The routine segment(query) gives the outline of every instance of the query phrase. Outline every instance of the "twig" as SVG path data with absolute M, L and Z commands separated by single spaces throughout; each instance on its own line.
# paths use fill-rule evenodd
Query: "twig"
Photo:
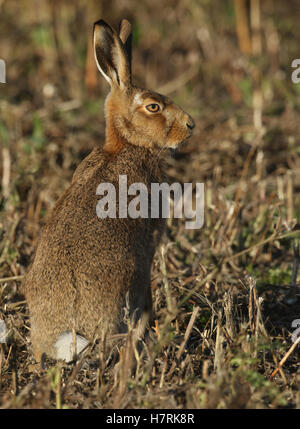
M 229 290 L 229 292 L 225 292 L 224 297 L 224 310 L 225 318 L 226 332 L 230 341 L 234 338 L 236 331 L 234 322 L 233 317 L 233 299 L 232 294 Z
M 294 202 L 295 198 L 293 190 L 294 190 L 293 181 L 293 174 L 291 170 L 288 170 L 286 175 L 287 181 L 287 217 L 288 223 L 292 222 L 294 218 Z
M 251 47 L 251 42 L 248 22 L 247 15 L 246 0 L 235 0 L 235 5 L 236 25 L 236 29 L 238 40 L 239 46 L 242 53 L 246 54 L 250 54 L 252 50 Z
M 192 315 L 186 330 L 184 337 L 184 339 L 176 355 L 176 358 L 179 360 L 184 350 L 184 348 L 192 330 L 194 323 L 199 311 L 199 307 L 194 307 Z
M 250 252 L 252 250 L 259 246 L 261 246 L 275 239 L 280 240 L 286 238 L 291 237 L 295 235 L 299 234 L 299 230 L 295 231 L 291 231 L 287 233 L 281 235 L 277 237 L 276 238 L 276 234 L 272 234 L 271 236 L 264 240 L 258 243 L 253 245 L 246 249 L 234 255 L 232 255 L 224 259 L 223 263 L 226 263 L 230 261 L 230 260 L 243 255 Z
M 11 159 L 9 150 L 6 146 L 2 150 L 3 165 L 2 184 L 2 191 L 4 198 L 8 198 L 10 193 L 10 184 L 11 164 Z
M 11 281 L 21 281 L 24 277 L 24 275 L 20 275 L 18 276 L 14 276 L 5 278 L 1 278 L 0 281 L 0 283 L 3 283 Z
M 250 18 L 252 34 L 252 54 L 255 55 L 261 55 L 262 50 L 261 29 L 261 17 L 260 4 L 260 0 L 251 0 L 250 9 Z
M 256 292 L 256 283 L 253 277 L 249 276 L 248 276 L 247 280 L 249 285 L 250 290 L 249 291 L 249 299 L 248 312 L 250 329 L 252 334 L 254 334 L 256 326 L 255 322 L 256 320 L 257 307 Z
M 88 34 L 87 43 L 87 50 L 85 66 L 85 84 L 86 88 L 90 95 L 94 93 L 97 88 L 98 84 L 98 74 L 95 62 L 93 49 L 92 35 L 92 31 Z M 87 20 L 89 26 L 93 21 L 95 16 L 102 16 L 102 6 L 101 2 L 97 2 L 94 0 L 90 0 L 87 4 L 86 8 Z
M 258 130 L 262 128 L 262 114 L 263 104 L 262 79 L 260 67 L 254 66 L 252 70 L 252 76 L 254 89 L 253 90 L 253 119 L 254 127 Z M 251 0 L 250 7 L 250 18 L 252 34 L 252 55 L 258 57 L 262 55 L 261 24 L 260 0 Z
M 221 323 L 222 315 L 221 310 L 218 314 L 217 327 L 216 335 L 215 348 L 214 367 L 214 369 L 219 370 L 221 366 L 222 351 L 222 347 L 223 337 L 221 330 Z
M 298 272 L 300 260 L 300 252 L 299 254 L 300 246 L 300 240 L 294 240 L 293 243 L 293 251 L 294 255 L 291 280 L 291 285 L 292 287 L 296 286 L 296 284 Z
M 271 380 L 276 374 L 277 374 L 280 369 L 284 364 L 288 358 L 292 353 L 295 349 L 296 347 L 300 342 L 300 337 L 298 337 L 296 341 L 293 344 L 285 355 L 280 362 L 278 367 L 273 371 L 270 377 Z
M 173 362 L 170 369 L 168 373 L 168 377 L 170 377 L 174 371 L 176 367 L 176 364 L 179 360 L 184 350 L 186 344 L 191 332 L 196 319 L 197 315 L 199 311 L 199 307 L 194 307 L 193 312 L 187 327 L 184 337 L 179 349 L 176 354 L 176 361 L 173 361 Z

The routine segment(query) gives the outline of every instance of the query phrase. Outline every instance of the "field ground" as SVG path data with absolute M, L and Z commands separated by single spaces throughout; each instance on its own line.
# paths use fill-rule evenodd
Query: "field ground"
M 296 270 L 299 259 L 300 168 L 300 85 L 291 82 L 292 60 L 300 57 L 300 8 L 297 1 L 215 1 L 204 0 L 82 1 L 49 1 L 0 0 L 0 57 L 6 60 L 7 84 L 1 84 L 0 113 L 0 192 L 0 318 L 6 322 L 8 337 L 6 344 L 0 344 L 0 408 L 300 408 L 300 379 L 299 346 L 295 346 L 280 367 L 280 362 L 292 346 L 297 334 L 295 320 L 300 319 L 300 277 Z M 102 144 L 104 136 L 103 104 L 108 88 L 92 62 L 86 60 L 92 23 L 101 17 L 114 25 L 125 16 L 134 23 L 133 72 L 137 83 L 168 95 L 194 117 L 196 124 L 194 137 L 178 152 L 167 159 L 168 173 L 173 181 L 205 183 L 205 224 L 200 230 L 186 230 L 183 220 L 171 219 L 161 247 L 155 258 L 152 276 L 152 293 L 156 320 L 151 339 L 139 353 L 134 353 L 130 335 L 123 341 L 119 364 L 107 366 L 102 354 L 103 342 L 95 343 L 87 359 L 70 365 L 47 361 L 44 369 L 32 370 L 33 361 L 29 338 L 30 326 L 21 280 L 32 257 L 39 233 L 51 208 L 70 182 L 75 168 L 96 144 Z

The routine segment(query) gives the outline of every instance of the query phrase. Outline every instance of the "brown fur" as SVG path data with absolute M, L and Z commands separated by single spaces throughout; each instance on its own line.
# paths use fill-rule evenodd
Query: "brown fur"
M 148 90 L 137 88 L 131 85 L 128 25 L 120 25 L 121 37 L 102 20 L 94 26 L 94 35 L 96 59 L 99 68 L 111 85 L 111 91 L 105 103 L 106 129 L 106 140 L 103 148 L 97 148 L 77 167 L 70 186 L 57 202 L 41 235 L 34 260 L 25 278 L 25 292 L 30 311 L 31 339 L 36 359 L 40 360 L 42 352 L 55 357 L 54 343 L 61 333 L 73 330 L 90 340 L 104 331 L 114 333 L 124 331 L 123 312 L 127 292 L 129 297 L 130 315 L 136 314 L 136 320 L 143 314 L 150 318 L 152 310 L 150 275 L 152 260 L 164 228 L 164 219 L 133 219 L 129 217 L 125 219 L 97 218 L 96 207 L 99 197 L 95 192 L 100 183 L 107 182 L 114 184 L 118 194 L 118 180 L 120 174 L 127 175 L 128 186 L 135 182 L 145 183 L 150 193 L 151 183 L 163 181 L 163 174 L 158 159 L 158 152 L 167 147 L 174 147 L 190 136 L 193 125 L 192 118 L 175 105 L 167 98 Z M 157 101 L 162 107 L 162 111 L 154 114 L 147 112 L 143 103 L 144 99 L 152 103 Z

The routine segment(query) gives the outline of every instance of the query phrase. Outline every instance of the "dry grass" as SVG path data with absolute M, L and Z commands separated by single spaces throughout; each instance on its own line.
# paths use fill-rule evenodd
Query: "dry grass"
M 239 16 L 251 16 L 248 34 L 236 28 L 233 5 L 249 3 L 226 0 L 217 9 L 211 1 L 178 0 L 133 2 L 109 1 L 99 2 L 78 0 L 71 6 L 68 2 L 40 1 L 38 9 L 23 1 L 23 13 L 15 19 L 21 0 L 0 1 L 1 29 L 0 51 L 7 64 L 7 84 L 1 85 L 0 116 L 1 153 L 0 158 L 0 319 L 4 319 L 8 330 L 7 344 L 0 344 L 0 408 L 300 408 L 300 380 L 299 347 L 295 345 L 286 359 L 281 361 L 292 345 L 293 320 L 300 319 L 300 311 L 297 242 L 299 234 L 300 182 L 300 156 L 299 85 L 292 84 L 290 77 L 292 59 L 299 57 L 298 45 L 300 12 L 296 2 L 251 2 L 251 10 L 239 10 Z M 152 276 L 153 301 L 156 319 L 150 337 L 138 347 L 132 326 L 120 345 L 120 362 L 105 362 L 105 339 L 95 342 L 85 359 L 69 365 L 47 361 L 45 369 L 33 370 L 29 336 L 30 326 L 20 280 L 27 268 L 47 213 L 70 182 L 74 169 L 98 141 L 103 141 L 104 123 L 102 108 L 107 88 L 99 77 L 97 87 L 93 88 L 93 70 L 86 60 L 89 28 L 100 15 L 115 25 L 120 17 L 127 16 L 135 23 L 134 42 L 134 72 L 137 82 L 168 93 L 196 119 L 195 137 L 181 151 L 168 159 L 168 173 L 175 182 L 205 182 L 205 224 L 201 230 L 185 230 L 184 220 L 170 219 L 162 245 L 155 258 Z

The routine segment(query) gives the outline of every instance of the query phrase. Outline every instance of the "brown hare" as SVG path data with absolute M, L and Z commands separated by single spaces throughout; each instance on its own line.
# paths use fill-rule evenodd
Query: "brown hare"
M 131 81 L 131 25 L 126 19 L 121 21 L 119 34 L 101 19 L 94 24 L 93 42 L 96 63 L 99 70 L 112 88 L 105 102 L 106 134 L 104 147 L 96 147 L 81 163 L 75 171 L 71 184 L 57 202 L 41 235 L 33 261 L 25 278 L 25 293 L 30 312 L 31 338 L 35 358 L 38 362 L 44 353 L 53 358 L 70 361 L 94 338 L 104 332 L 110 335 L 126 331 L 123 308 L 129 308 L 129 315 L 136 320 L 150 320 L 152 309 L 152 302 L 150 282 L 150 272 L 155 250 L 163 233 L 164 218 L 136 218 L 119 216 L 102 218 L 97 216 L 96 209 L 99 198 L 96 191 L 100 183 L 109 183 L 115 186 L 117 196 L 120 175 L 126 175 L 128 186 L 134 183 L 143 183 L 150 192 L 151 183 L 161 183 L 164 176 L 158 159 L 164 149 L 176 147 L 191 135 L 194 124 L 193 119 L 168 98 L 157 93 L 134 86 Z M 118 198 L 116 204 L 118 213 L 119 205 Z

